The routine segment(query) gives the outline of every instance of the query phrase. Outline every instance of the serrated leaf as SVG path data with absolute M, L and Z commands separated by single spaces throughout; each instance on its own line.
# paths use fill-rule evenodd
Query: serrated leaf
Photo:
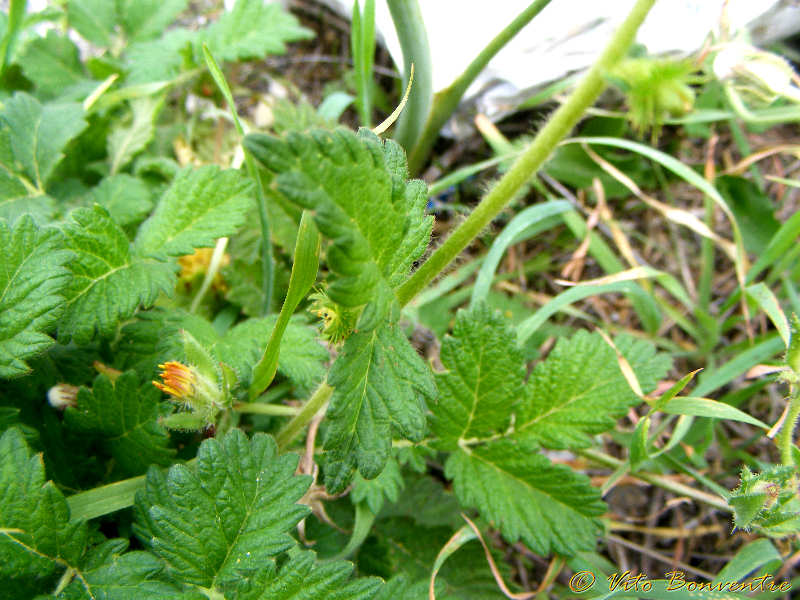
M 59 323 L 58 339 L 66 341 L 73 337 L 77 343 L 87 343 L 97 332 L 102 336 L 110 335 L 122 319 L 130 317 L 138 306 L 153 304 L 158 294 L 173 289 L 175 278 L 173 267 L 168 264 L 132 255 L 129 242 L 123 230 L 111 218 L 106 210 L 97 205 L 92 208 L 78 208 L 71 213 L 71 220 L 63 229 L 67 246 L 77 257 L 67 265 L 73 276 L 66 293 L 66 311 Z
M 131 41 L 143 40 L 159 36 L 175 19 L 186 7 L 188 0 L 118 0 L 117 4 L 119 13 L 119 20 L 125 33 Z
M 384 500 L 388 500 L 391 504 L 397 502 L 401 491 L 404 487 L 404 481 L 397 461 L 390 457 L 383 470 L 377 477 L 371 480 L 366 480 L 358 474 L 355 476 L 351 493 L 351 498 L 354 504 L 365 501 L 371 512 L 377 516 L 384 504 Z
M 335 388 L 326 416 L 327 427 L 324 446 L 328 456 L 326 471 L 326 487 L 335 494 L 346 486 L 356 465 L 362 476 L 369 479 L 379 476 L 390 455 L 393 430 L 407 439 L 418 441 L 424 436 L 426 400 L 435 400 L 436 391 L 430 369 L 410 344 L 399 326 L 385 323 L 372 331 L 354 333 L 346 341 L 328 376 L 328 383 Z
M 295 17 L 287 12 L 278 3 L 266 3 L 261 0 L 237 0 L 232 10 L 223 14 L 218 21 L 211 25 L 204 34 L 205 41 L 211 54 L 221 60 L 230 61 L 245 59 L 261 58 L 269 54 L 283 54 L 286 50 L 286 43 L 313 37 L 313 32 L 301 26 Z
M 169 31 L 159 39 L 155 40 L 132 43 L 127 49 L 125 56 L 125 64 L 129 72 L 127 81 L 132 84 L 173 80 L 180 74 L 183 61 L 182 51 L 197 40 L 199 33 L 182 28 L 177 28 Z
M 125 368 L 135 367 L 146 377 L 150 377 L 156 364 L 170 360 L 183 361 L 184 357 L 179 331 L 186 330 L 211 352 L 219 360 L 234 368 L 243 386 L 247 388 L 252 367 L 259 359 L 265 343 L 269 338 L 276 319 L 275 315 L 258 319 L 250 318 L 236 325 L 223 335 L 219 335 L 211 324 L 202 317 L 179 310 L 167 311 L 150 311 L 139 315 L 139 320 L 123 327 L 119 351 L 129 354 L 124 363 Z M 324 374 L 323 364 L 329 357 L 327 350 L 318 342 L 315 329 L 306 325 L 300 318 L 294 318 L 290 322 L 283 337 L 279 356 L 278 371 L 290 380 L 301 390 L 307 391 L 319 383 Z
M 800 532 L 800 499 L 797 495 L 796 469 L 791 466 L 775 465 L 755 475 L 747 466 L 742 468 L 741 478 L 739 487 L 731 492 L 728 502 L 733 509 L 735 526 L 748 531 L 755 528 L 771 537 L 785 537 Z
M 0 118 L 8 127 L 10 144 L 19 167 L 16 171 L 23 173 L 42 192 L 54 169 L 63 157 L 63 150 L 67 143 L 83 131 L 86 126 L 83 108 L 77 103 L 50 104 L 42 105 L 33 97 L 23 92 L 17 92 L 13 97 L 5 102 L 0 113 Z
M 26 77 L 34 83 L 40 95 L 51 97 L 55 97 L 61 94 L 66 88 L 82 82 L 85 77 L 77 46 L 70 39 L 51 30 L 47 33 L 46 37 L 40 37 L 33 40 L 26 45 L 19 59 L 20 64 Z
M 153 469 L 148 473 L 146 489 L 137 496 L 139 526 L 153 552 L 164 560 L 170 573 L 180 581 L 213 589 L 233 584 L 243 573 L 264 569 L 273 557 L 294 545 L 294 541 L 288 533 L 309 511 L 307 507 L 296 503 L 305 493 L 310 483 L 310 477 L 294 475 L 299 457 L 291 454 L 280 456 L 272 437 L 259 433 L 249 440 L 240 430 L 232 430 L 224 438 L 205 440 L 201 445 L 194 466 L 174 465 L 165 477 Z
M 426 188 L 422 181 L 407 182 L 407 169 L 404 151 L 393 141 L 384 142 L 367 130 L 361 130 L 358 135 L 343 129 L 332 131 L 316 130 L 306 133 L 290 132 L 284 139 L 255 133 L 245 137 L 245 146 L 261 162 L 275 173 L 278 190 L 293 202 L 314 212 L 316 224 L 322 233 L 333 242 L 327 251 L 328 269 L 337 276 L 326 290 L 331 299 L 345 307 L 354 308 L 370 303 L 376 304 L 368 324 L 362 316 L 359 328 L 376 327 L 390 311 L 394 289 L 407 277 L 412 266 L 426 248 L 433 220 L 425 216 Z
M 436 374 L 436 384 L 440 395 L 438 403 L 432 409 L 434 417 L 432 428 L 448 449 L 456 449 L 460 440 L 488 437 L 506 430 L 509 426 L 513 409 L 523 396 L 525 371 L 523 358 L 516 345 L 516 337 L 506 320 L 483 304 L 479 304 L 472 310 L 458 312 L 452 336 L 446 336 L 439 356 L 447 372 Z
M 91 551 L 84 561 L 80 578 L 76 578 L 57 596 L 58 600 L 148 600 L 155 597 L 161 600 L 189 600 L 191 596 L 174 584 L 160 580 L 165 564 L 148 552 L 136 551 L 123 553 L 128 545 L 127 540 L 107 540 Z
M 24 360 L 41 352 L 55 342 L 45 333 L 52 327 L 63 310 L 64 296 L 69 280 L 69 272 L 63 267 L 71 255 L 61 247 L 59 233 L 53 229 L 39 229 L 30 216 L 19 218 L 13 229 L 0 219 L 0 316 L 0 377 L 7 378 L 25 374 L 30 370 Z
M 597 518 L 605 512 L 605 505 L 601 499 L 599 490 L 593 487 L 587 477 L 561 465 L 554 465 L 544 456 L 536 452 L 535 446 L 513 439 L 503 439 L 450 454 L 445 466 L 445 475 L 453 481 L 454 491 L 463 505 L 477 508 L 483 517 L 496 525 L 506 540 L 512 543 L 522 539 L 529 548 L 540 555 L 556 554 L 571 555 L 578 551 L 594 549 L 599 528 Z
M 52 482 L 45 482 L 45 473 L 41 455 L 32 455 L 19 430 L 12 428 L 0 436 L 0 582 L 3 590 L 13 590 L 22 597 L 32 597 L 38 592 L 50 591 L 61 573 L 67 568 L 77 566 L 87 542 L 87 529 L 85 523 L 71 520 L 66 500 Z
M 168 447 L 169 437 L 165 428 L 158 423 L 161 393 L 149 382 L 141 386 L 135 372 L 122 373 L 114 383 L 105 375 L 99 375 L 94 381 L 91 391 L 85 388 L 79 389 L 76 408 L 67 408 L 65 419 L 68 426 L 77 431 L 99 436 L 103 439 L 115 461 L 126 476 L 142 474 L 152 464 L 168 467 L 175 452 Z
M 44 223 L 52 216 L 55 206 L 53 199 L 43 194 L 33 186 L 27 178 L 17 170 L 23 168 L 16 160 L 11 146 L 10 133 L 7 129 L 0 128 L 0 218 L 4 218 L 11 224 L 24 214 L 30 214 L 37 222 Z
M 91 204 L 95 203 L 105 208 L 116 223 L 123 227 L 139 223 L 152 209 L 153 204 L 148 186 L 141 179 L 125 174 L 118 174 L 104 179 L 87 194 L 86 201 Z
M 99 46 L 110 46 L 112 33 L 116 24 L 116 2 L 111 2 L 107 0 L 67 0 L 67 16 L 69 24 L 74 29 L 85 39 Z
M 313 552 L 296 549 L 289 551 L 289 560 L 278 569 L 274 562 L 266 563 L 264 570 L 255 574 L 251 581 L 238 582 L 233 593 L 226 597 L 234 597 L 243 600 L 371 600 L 382 586 L 379 579 L 372 577 L 351 578 L 354 564 L 341 560 L 317 562 Z
M 137 153 L 143 150 L 153 137 L 155 129 L 154 122 L 163 102 L 163 96 L 151 96 L 133 99 L 130 103 L 132 114 L 132 119 L 130 123 L 120 124 L 111 130 L 108 136 L 107 142 L 110 171 L 112 175 L 117 173 L 135 157 Z
M 145 221 L 140 228 L 135 241 L 136 250 L 140 255 L 157 257 L 186 255 L 201 247 L 213 247 L 217 238 L 232 235 L 243 223 L 246 214 L 252 204 L 251 183 L 235 170 L 221 170 L 212 164 L 196 168 L 187 168 L 179 172 L 159 202 L 152 216 Z
M 518 434 L 550 448 L 576 448 L 590 446 L 590 436 L 613 428 L 617 419 L 624 415 L 629 407 L 641 402 L 626 381 L 619 367 L 614 351 L 599 334 L 580 331 L 568 339 L 560 338 L 546 359 L 535 367 L 526 386 L 525 396 L 517 411 L 515 429 Z M 626 336 L 615 339 L 615 344 L 634 370 L 644 393 L 651 391 L 672 365 L 667 355 L 657 354 L 651 343 Z

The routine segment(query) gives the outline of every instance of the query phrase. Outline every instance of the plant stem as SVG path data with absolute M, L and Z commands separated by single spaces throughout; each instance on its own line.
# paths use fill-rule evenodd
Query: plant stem
M 467 67 L 464 71 L 451 85 L 434 96 L 433 106 L 418 140 L 414 146 L 409 152 L 409 170 L 413 176 L 418 173 L 426 161 L 442 127 L 454 112 L 459 102 L 469 87 L 497 53 L 552 0 L 535 0 L 494 38 L 489 43 Z
M 732 512 L 726 501 L 722 498 L 665 478 L 659 475 L 642 472 L 632 472 L 630 475 L 639 479 L 667 490 L 679 495 L 687 496 L 710 505 L 718 509 L 728 512 Z M 590 449 L 579 450 L 578 453 L 594 461 L 612 468 L 616 469 L 623 465 L 623 461 L 598 451 Z
M 794 446 L 793 439 L 793 434 L 800 416 L 800 386 L 796 386 L 792 385 L 789 401 L 790 405 L 785 420 L 778 436 L 777 443 L 781 453 L 781 462 L 786 466 L 794 466 L 793 448 Z
M 272 404 L 256 402 L 256 403 L 242 403 L 233 404 L 233 409 L 237 412 L 251 414 L 255 414 L 273 416 L 294 416 L 299 413 L 299 409 L 295 407 L 278 404 Z
M 431 281 L 498 215 L 517 192 L 539 169 L 561 139 L 565 137 L 581 118 L 587 108 L 591 106 L 606 86 L 604 76 L 626 52 L 655 0 L 637 0 L 629 15 L 614 34 L 606 48 L 567 101 L 552 116 L 508 172 L 500 179 L 469 216 L 434 253 L 396 292 L 401 305 L 405 305 Z
M 251 154 L 243 147 L 246 166 L 248 174 L 255 184 L 257 202 L 261 227 L 262 291 L 264 296 L 262 314 L 270 314 L 273 289 L 274 271 L 270 224 L 267 209 L 267 202 L 258 168 Z M 235 127 L 240 137 L 244 138 L 246 133 L 237 113 L 233 96 L 229 86 L 221 70 L 205 44 L 203 44 L 203 52 L 208 69 L 229 106 Z
M 418 0 L 387 0 L 392 18 L 403 53 L 404 65 L 404 87 L 407 86 L 411 71 L 411 64 L 415 64 L 415 80 L 405 108 L 398 121 L 393 138 L 409 152 L 418 139 L 430 110 L 433 96 L 431 55 L 426 30 L 422 18 Z
M 290 422 L 285 425 L 283 429 L 276 435 L 276 441 L 279 449 L 284 449 L 311 421 L 318 412 L 326 405 L 332 394 L 334 389 L 324 381 Z

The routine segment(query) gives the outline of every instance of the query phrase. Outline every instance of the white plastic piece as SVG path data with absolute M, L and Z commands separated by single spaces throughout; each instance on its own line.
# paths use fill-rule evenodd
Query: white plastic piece
M 468 90 L 464 102 L 477 102 L 479 111 L 495 119 L 540 88 L 573 72 L 584 70 L 593 63 L 613 32 L 625 17 L 633 4 L 633 0 L 553 0 L 540 14 L 500 51 Z M 419 0 L 432 54 L 434 91 L 439 91 L 450 85 L 482 48 L 529 4 L 531 0 Z M 719 32 L 724 0 L 658 0 L 639 32 L 637 41 L 645 45 L 651 54 L 686 54 L 700 49 L 710 32 Z M 756 46 L 800 32 L 800 5 L 790 0 L 727 0 L 727 18 L 730 31 L 747 30 Z M 402 68 L 403 59 L 386 0 L 376 0 L 376 30 L 396 64 Z M 351 15 L 354 0 L 321 0 L 345 16 Z

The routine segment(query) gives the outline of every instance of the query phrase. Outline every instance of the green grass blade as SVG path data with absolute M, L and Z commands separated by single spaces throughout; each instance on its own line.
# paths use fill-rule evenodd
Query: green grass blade
M 512 219 L 495 239 L 479 272 L 473 289 L 470 306 L 474 306 L 478 303 L 486 300 L 497 268 L 505 252 L 509 246 L 522 240 L 527 239 L 539 233 L 539 229 L 535 226 L 548 218 L 572 209 L 566 200 L 553 200 L 526 208 Z
M 253 380 L 249 390 L 249 397 L 251 401 L 261 394 L 270 384 L 274 378 L 277 369 L 281 339 L 293 313 L 315 282 L 319 266 L 319 258 L 321 238 L 311 215 L 308 211 L 304 211 L 299 226 L 288 290 L 277 321 L 265 351 L 253 371 Z

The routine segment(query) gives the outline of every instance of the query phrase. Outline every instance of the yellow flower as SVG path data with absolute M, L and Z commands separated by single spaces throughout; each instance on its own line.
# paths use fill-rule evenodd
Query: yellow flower
M 193 396 L 195 392 L 196 376 L 191 368 L 179 362 L 174 361 L 170 361 L 158 366 L 162 371 L 160 375 L 164 383 L 154 381 L 152 382 L 157 388 L 170 395 L 185 400 Z

